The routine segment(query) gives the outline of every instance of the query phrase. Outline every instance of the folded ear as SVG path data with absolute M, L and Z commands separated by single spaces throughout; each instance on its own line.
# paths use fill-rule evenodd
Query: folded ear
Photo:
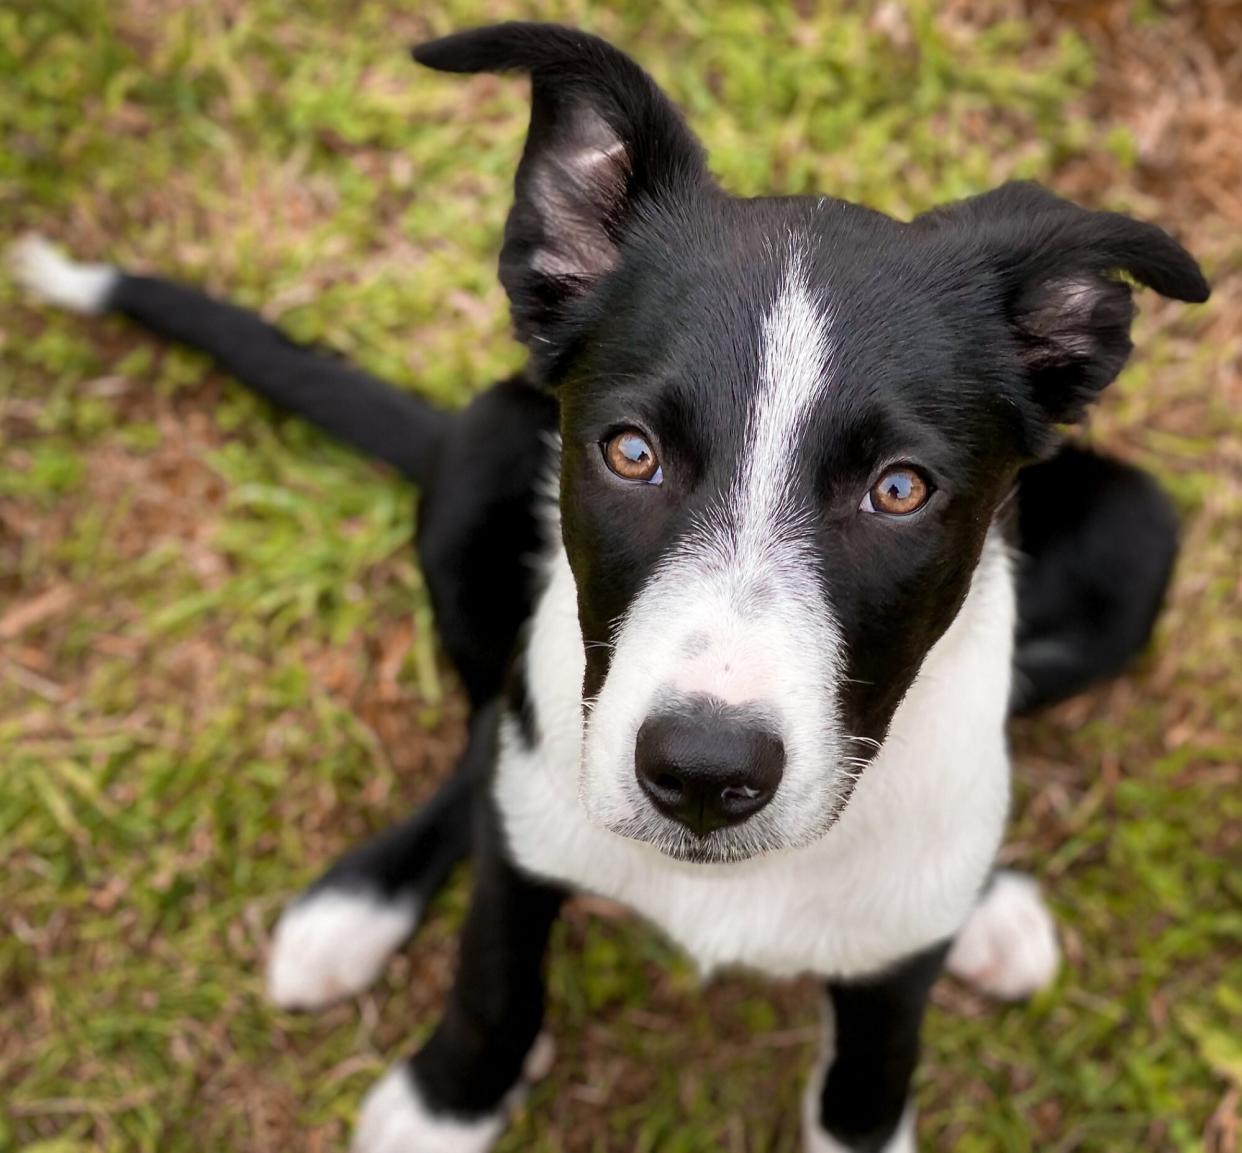
M 414 59 L 430 67 L 452 72 L 524 71 L 532 77 L 532 109 L 528 140 L 517 172 L 515 201 L 506 224 L 499 274 L 509 297 L 517 336 L 531 348 L 537 367 L 550 376 L 565 347 L 564 333 L 558 331 L 570 301 L 585 294 L 618 263 L 621 236 L 644 200 L 670 197 L 710 182 L 701 148 L 675 107 L 636 63 L 601 39 L 576 30 L 552 24 L 506 23 L 462 32 L 414 48 Z
M 957 229 L 974 266 L 981 263 L 998 276 L 1003 301 L 1029 375 L 1033 398 L 1051 422 L 1079 421 L 1091 401 L 1119 374 L 1131 351 L 1130 327 L 1135 311 L 1130 280 L 1174 299 L 1197 303 L 1207 300 L 1210 289 L 1193 257 L 1163 229 L 1120 214 L 1085 210 L 1034 184 L 1016 181 L 974 198 L 930 212 L 915 223 L 926 226 Z

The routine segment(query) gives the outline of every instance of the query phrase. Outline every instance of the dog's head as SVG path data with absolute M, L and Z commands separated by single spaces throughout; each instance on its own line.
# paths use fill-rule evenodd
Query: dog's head
M 1031 184 L 1012 184 L 904 223 L 831 197 L 736 199 L 713 183 L 701 148 L 677 111 L 636 63 L 595 37 L 557 26 L 509 24 L 459 34 L 414 50 L 421 63 L 455 72 L 519 70 L 531 74 L 533 113 L 499 265 L 517 331 L 538 374 L 561 398 L 561 532 L 575 580 L 585 651 L 583 797 L 596 820 L 687 860 L 726 860 L 810 842 L 830 827 L 928 653 L 962 606 L 992 521 L 1019 468 L 1049 445 L 1056 424 L 1075 420 L 1120 370 L 1130 352 L 1131 279 L 1173 298 L 1201 302 L 1209 291 L 1193 259 L 1162 229 L 1111 213 L 1085 211 Z

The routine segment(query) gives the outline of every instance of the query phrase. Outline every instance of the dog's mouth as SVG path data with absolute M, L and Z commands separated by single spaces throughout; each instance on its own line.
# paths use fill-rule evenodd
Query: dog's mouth
M 670 861 L 693 866 L 737 865 L 774 854 L 804 849 L 822 840 L 838 823 L 852 798 L 860 773 L 856 771 L 836 773 L 825 771 L 816 775 L 815 785 L 794 783 L 794 787 L 779 791 L 771 803 L 740 822 L 700 832 L 655 805 L 632 779 L 617 794 L 591 788 L 586 772 L 579 777 L 579 800 L 592 824 L 609 833 L 648 846 Z
M 767 856 L 808 848 L 826 836 L 839 821 L 852 798 L 861 774 L 861 762 L 851 758 L 825 758 L 810 765 L 800 760 L 773 793 L 770 801 L 747 813 L 735 811 L 733 823 L 717 824 L 705 819 L 702 810 L 673 811 L 679 806 L 643 788 L 634 764 L 609 761 L 602 765 L 584 755 L 579 765 L 577 799 L 590 823 L 600 830 L 649 847 L 672 862 L 698 866 L 736 865 Z
M 725 865 L 738 864 L 779 852 L 802 848 L 821 838 L 838 820 L 848 798 L 843 798 L 813 831 L 793 837 L 782 831 L 778 822 L 760 817 L 736 826 L 718 829 L 702 835 L 653 811 L 647 811 L 606 826 L 613 833 L 649 846 L 675 862 L 696 865 Z
M 736 864 L 785 848 L 778 838 L 751 835 L 743 837 L 741 829 L 723 829 L 700 835 L 668 819 L 653 814 L 638 817 L 610 826 L 610 831 L 649 846 L 669 858 L 680 863 L 703 865 Z

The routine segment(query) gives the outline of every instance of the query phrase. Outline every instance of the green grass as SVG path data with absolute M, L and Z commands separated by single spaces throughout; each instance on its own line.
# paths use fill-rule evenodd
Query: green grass
M 419 575 L 408 551 L 410 492 L 298 423 L 277 417 L 189 354 L 160 346 L 119 321 L 87 322 L 30 307 L 0 275 L 0 1148 L 42 1152 L 339 1149 L 363 1089 L 429 1028 L 446 982 L 467 888 L 464 875 L 374 993 L 317 1017 L 273 1013 L 260 991 L 266 931 L 280 903 L 355 838 L 407 811 L 452 763 L 463 707 L 437 654 Z M 253 0 L 198 5 L 146 0 L 9 0 L 0 12 L 0 240 L 37 227 L 81 253 L 203 281 L 401 383 L 454 404 L 518 363 L 493 267 L 527 111 L 521 82 L 419 74 L 403 45 L 496 14 L 485 5 Z M 1202 240 L 1219 299 L 1199 313 L 1155 307 L 1139 326 L 1141 356 L 1106 403 L 1092 435 L 1159 471 L 1186 514 L 1186 552 L 1156 652 L 1127 680 L 1017 730 L 1019 801 L 1008 856 L 1047 879 L 1063 922 L 1069 965 L 1057 988 L 1030 1005 L 996 1009 L 945 983 L 929 1024 L 919 1123 L 927 1147 L 965 1151 L 1202 1149 L 1228 1153 L 1242 1078 L 1242 728 L 1238 696 L 1240 496 L 1236 310 L 1242 250 L 1199 220 L 1166 220 Z M 504 9 L 579 22 L 631 48 L 687 110 L 724 182 L 739 193 L 831 191 L 904 215 L 1017 174 L 1051 180 L 1083 163 L 1113 174 L 1097 203 L 1160 211 L 1129 179 L 1137 150 L 1127 124 L 1086 115 L 1098 60 L 1074 33 L 1038 38 L 1023 23 L 955 24 L 933 5 L 565 3 Z M 687 964 L 639 924 L 574 908 L 557 931 L 551 977 L 557 1070 L 531 1097 L 503 1150 L 796 1150 L 798 1100 L 815 1033 L 815 990 L 730 977 L 701 990 Z

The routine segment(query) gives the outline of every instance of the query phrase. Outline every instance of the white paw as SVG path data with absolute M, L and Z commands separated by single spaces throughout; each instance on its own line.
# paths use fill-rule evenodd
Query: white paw
M 835 1058 L 835 1019 L 831 1003 L 826 997 L 823 1002 L 823 1034 L 820 1052 L 805 1088 L 803 1099 L 802 1131 L 804 1153 L 855 1153 L 851 1148 L 830 1135 L 820 1124 L 821 1097 L 827 1073 Z M 913 1104 L 908 1103 L 897 1129 L 879 1153 L 917 1153 L 915 1110 Z
M 106 310 L 108 297 L 121 275 L 116 268 L 103 264 L 76 263 L 46 239 L 36 234 L 26 234 L 9 248 L 8 259 L 14 278 L 26 291 L 44 301 L 80 313 L 97 313 Z
M 809 1119 L 804 1124 L 803 1133 L 804 1139 L 803 1143 L 804 1153 L 857 1153 L 851 1147 L 843 1144 L 822 1129 L 817 1120 Z M 897 1129 L 889 1140 L 882 1148 L 879 1153 L 917 1153 L 915 1110 L 908 1106 Z
M 401 1063 L 388 1072 L 367 1094 L 363 1101 L 351 1146 L 351 1153 L 487 1153 L 505 1126 L 503 1113 L 469 1121 L 431 1114 L 423 1102 L 407 1065 Z
M 267 970 L 267 995 L 277 1006 L 288 1009 L 315 1009 L 360 992 L 376 981 L 390 955 L 411 935 L 418 921 L 420 909 L 415 901 L 386 901 L 374 895 L 338 889 L 323 889 L 297 901 L 284 911 L 274 930 Z
M 1060 955 L 1055 924 L 1034 879 L 1014 872 L 999 872 L 955 940 L 946 962 L 950 973 L 989 996 L 1004 1000 L 1024 999 L 1052 984 L 1059 969 Z

